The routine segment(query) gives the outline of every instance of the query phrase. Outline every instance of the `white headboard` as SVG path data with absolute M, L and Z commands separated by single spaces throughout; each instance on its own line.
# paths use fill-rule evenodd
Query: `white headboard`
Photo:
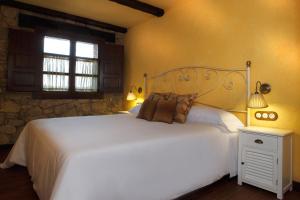
M 225 68 L 201 66 L 187 66 L 174 68 L 153 76 L 144 75 L 144 80 L 145 98 L 152 92 L 172 92 L 180 94 L 193 93 L 198 93 L 198 97 L 195 103 L 203 104 L 223 109 L 231 112 L 246 113 L 247 115 L 247 125 L 249 125 L 249 114 L 247 104 L 250 94 L 250 70 L 251 62 L 247 60 L 245 67 L 239 67 Z

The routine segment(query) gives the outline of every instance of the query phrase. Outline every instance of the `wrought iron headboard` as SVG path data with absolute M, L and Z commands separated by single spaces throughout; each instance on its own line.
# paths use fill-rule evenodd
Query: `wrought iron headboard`
M 145 98 L 151 92 L 164 92 L 187 93 L 198 93 L 198 97 L 195 103 L 203 104 L 219 108 L 231 112 L 242 113 L 246 113 L 246 122 L 249 126 L 249 110 L 246 105 L 250 95 L 250 73 L 251 61 L 247 61 L 245 67 L 241 68 L 219 68 L 203 66 L 194 66 L 178 67 L 150 77 L 145 72 L 144 77 L 144 84 Z

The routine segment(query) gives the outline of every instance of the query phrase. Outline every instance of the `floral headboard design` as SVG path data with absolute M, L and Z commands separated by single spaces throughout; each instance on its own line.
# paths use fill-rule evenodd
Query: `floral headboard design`
M 196 103 L 208 105 L 226 110 L 231 112 L 248 113 L 247 103 L 250 93 L 250 68 L 251 62 L 247 60 L 246 66 L 242 68 L 224 68 L 200 66 L 193 66 L 177 67 L 154 76 L 144 75 L 145 92 L 145 96 L 149 95 L 152 92 L 172 92 L 180 94 L 193 93 L 198 93 L 198 97 Z

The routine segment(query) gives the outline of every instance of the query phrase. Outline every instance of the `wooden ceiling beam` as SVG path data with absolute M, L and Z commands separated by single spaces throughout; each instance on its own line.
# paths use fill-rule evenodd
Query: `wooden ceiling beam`
M 4 5 L 20 9 L 29 11 L 40 14 L 47 15 L 52 17 L 56 17 L 64 19 L 70 20 L 81 23 L 87 25 L 89 25 L 104 29 L 113 31 L 118 32 L 125 33 L 127 32 L 127 28 L 103 22 L 90 19 L 66 13 L 42 7 L 29 4 L 16 1 L 5 1 L 7 0 L 2 1 L 0 0 L 0 5 Z
M 135 9 L 140 11 L 145 12 L 149 14 L 151 14 L 155 16 L 160 17 L 164 15 L 164 10 L 162 9 L 151 5 L 137 0 L 111 0 L 109 1 L 115 2 L 122 5 Z

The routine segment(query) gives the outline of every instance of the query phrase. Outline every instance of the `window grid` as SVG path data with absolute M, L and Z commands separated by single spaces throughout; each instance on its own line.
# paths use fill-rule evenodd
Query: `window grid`
M 73 91 L 78 92 L 97 92 L 98 90 L 99 67 L 98 50 L 98 44 L 92 43 L 88 43 L 74 40 L 70 40 L 70 55 L 65 55 L 61 54 L 51 53 L 44 52 L 44 56 L 43 69 L 42 71 L 43 75 L 43 83 L 42 87 L 43 91 L 48 91 L 71 92 Z M 79 56 L 76 48 L 76 43 L 86 44 L 93 47 L 93 59 L 89 54 L 83 55 L 86 56 L 88 57 Z M 52 59 L 53 62 L 61 62 L 61 65 L 66 65 L 67 62 L 69 66 L 67 69 L 58 69 L 61 67 L 53 66 L 45 66 L 45 59 Z M 56 86 L 57 87 L 49 88 L 45 82 L 46 78 L 50 86 L 49 80 L 57 81 Z M 81 71 L 77 70 L 77 67 L 82 69 Z M 66 85 L 66 77 L 68 82 Z M 78 63 L 82 64 L 80 67 Z M 92 51 L 88 52 L 91 53 Z

